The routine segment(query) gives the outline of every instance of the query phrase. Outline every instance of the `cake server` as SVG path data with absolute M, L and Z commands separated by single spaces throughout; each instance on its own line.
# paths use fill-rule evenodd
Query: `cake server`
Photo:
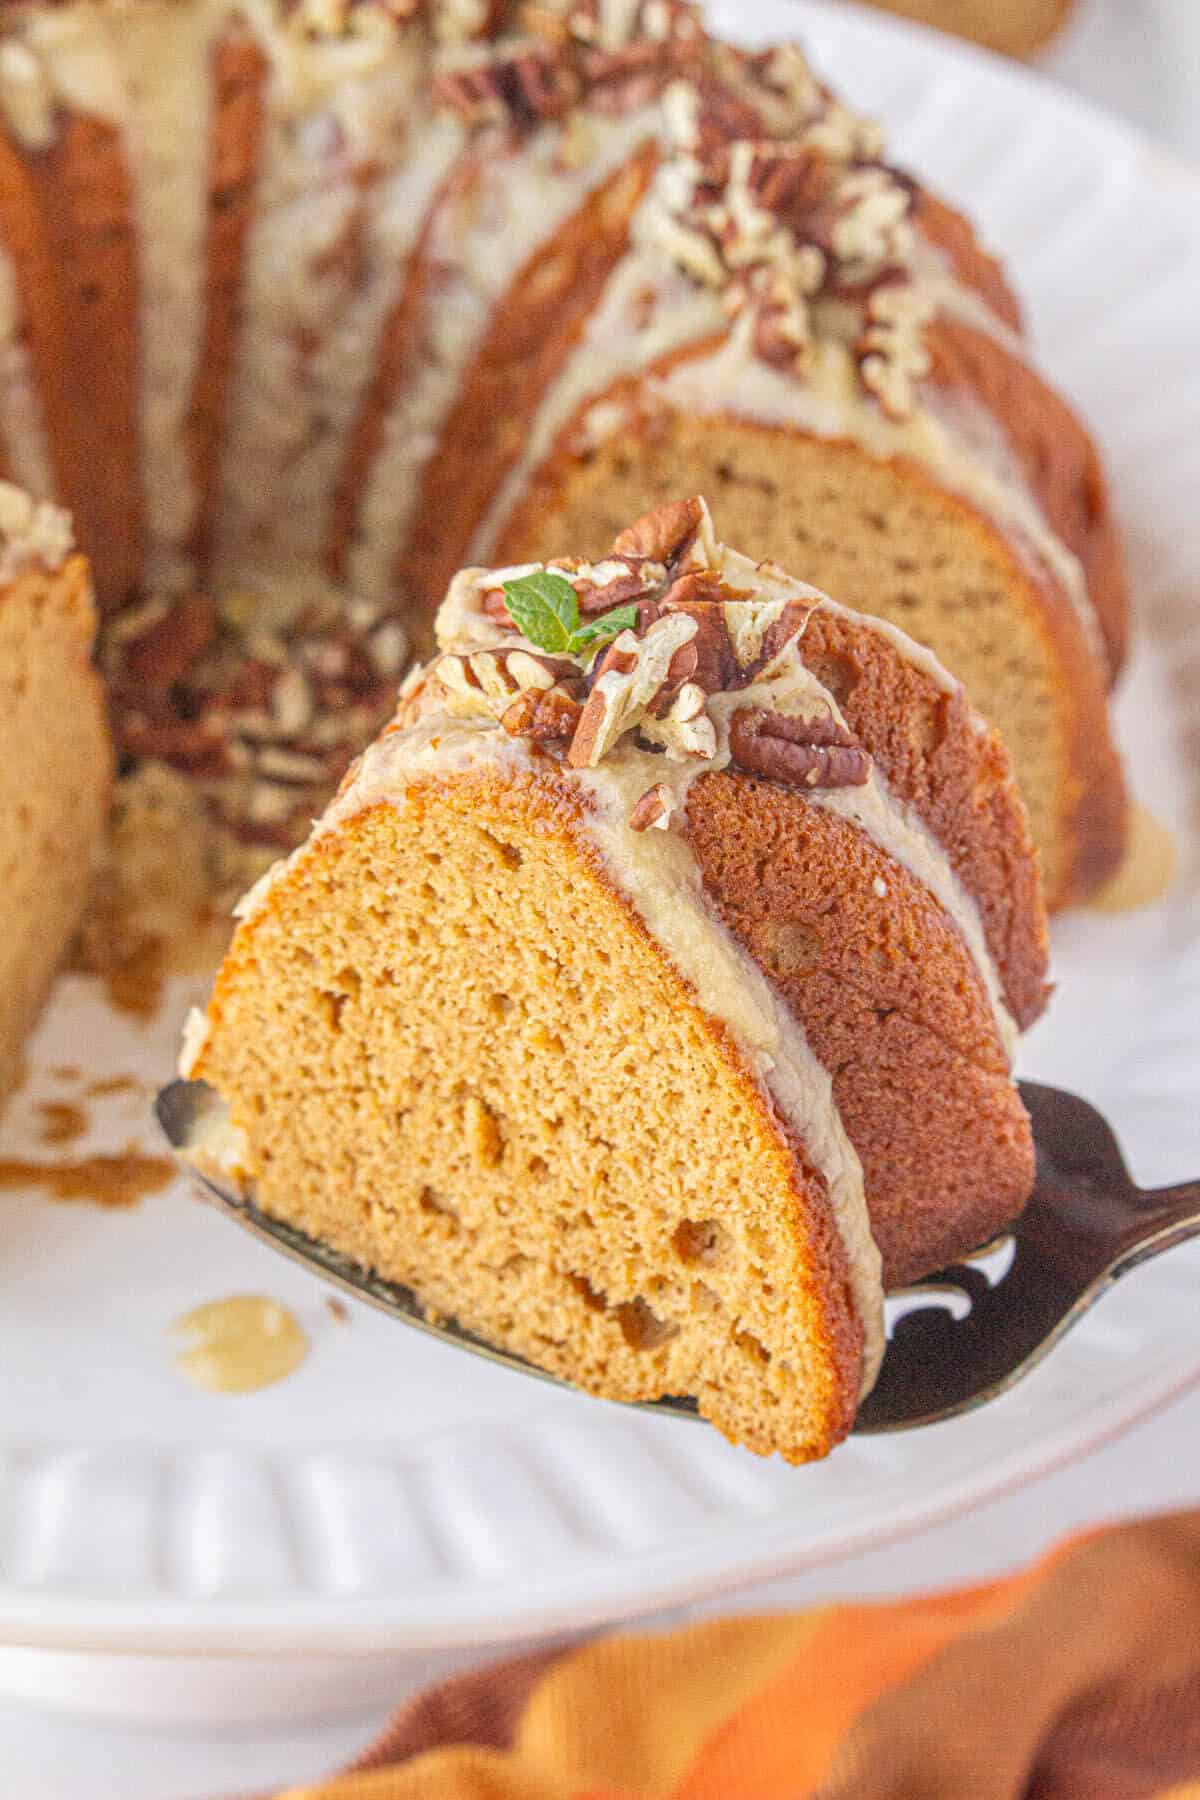
M 1096 1108 L 1064 1090 L 1023 1081 L 1020 1091 L 1033 1123 L 1038 1162 L 1034 1194 L 1011 1230 L 967 1259 L 888 1296 L 889 1343 L 877 1384 L 860 1409 L 854 1431 L 869 1434 L 909 1429 L 953 1418 L 999 1396 L 1031 1371 L 1116 1281 L 1147 1260 L 1200 1233 L 1200 1180 L 1155 1190 L 1140 1190 L 1128 1174 L 1113 1132 Z M 442 1341 L 556 1385 L 569 1385 L 449 1321 L 429 1319 L 410 1290 L 381 1279 L 323 1243 L 259 1211 L 252 1202 L 189 1160 L 217 1098 L 205 1083 L 179 1080 L 162 1089 L 156 1101 L 157 1118 L 186 1172 L 207 1198 L 256 1237 L 358 1298 Z M 694 1401 L 680 1397 L 644 1403 L 646 1410 L 698 1419 Z

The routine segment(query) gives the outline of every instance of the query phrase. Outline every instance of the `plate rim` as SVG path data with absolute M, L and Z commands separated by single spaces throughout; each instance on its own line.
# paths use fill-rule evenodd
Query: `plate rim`
M 985 1503 L 1002 1498 L 1094 1452 L 1200 1384 L 1200 1358 L 1194 1368 L 1164 1372 L 1148 1400 L 1143 1388 L 1072 1436 L 1064 1434 L 1050 1453 L 1037 1442 L 1021 1455 L 1008 1458 L 998 1479 L 982 1473 L 961 1478 L 920 1508 L 911 1507 L 892 1523 L 864 1522 L 831 1549 L 828 1538 L 811 1554 L 781 1545 L 725 1561 L 719 1574 L 707 1568 L 669 1578 L 630 1603 L 571 1601 L 452 1622 L 407 1624 L 402 1620 L 364 1617 L 358 1601 L 336 1601 L 325 1595 L 289 1596 L 283 1608 L 267 1600 L 205 1600 L 208 1618 L 194 1619 L 195 1599 L 116 1601 L 104 1597 L 81 1600 L 0 1586 L 0 1648 L 165 1656 L 215 1655 L 248 1661 L 266 1654 L 301 1661 L 314 1657 L 352 1658 L 518 1645 L 628 1623 L 894 1544 Z M 773 1522 L 749 1521 L 747 1530 L 763 1534 L 772 1524 L 780 1538 L 795 1526 L 794 1515 L 780 1515 Z M 625 1560 L 631 1584 L 643 1561 L 662 1561 L 661 1546 Z M 34 1624 L 21 1624 L 21 1610 L 8 1605 L 13 1594 L 27 1599 Z M 84 1607 L 96 1623 L 73 1626 L 60 1618 Z M 311 1629 L 312 1640 L 297 1644 L 297 1634 Z M 953 1430 L 955 1421 L 925 1431 Z

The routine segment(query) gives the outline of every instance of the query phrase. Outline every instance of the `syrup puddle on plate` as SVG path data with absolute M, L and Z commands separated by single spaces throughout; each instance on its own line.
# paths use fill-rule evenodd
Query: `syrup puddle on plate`
M 166 1188 L 176 1176 L 175 1164 L 168 1159 L 140 1154 L 133 1146 L 117 1154 L 99 1154 L 75 1160 L 39 1162 L 16 1159 L 0 1159 L 0 1189 L 41 1188 L 54 1200 L 65 1202 L 89 1202 L 107 1208 L 131 1208 L 142 1199 Z
M 43 1101 L 38 1103 L 36 1108 L 41 1120 L 39 1135 L 42 1142 L 57 1146 L 71 1143 L 86 1135 L 91 1123 L 90 1117 L 83 1107 L 73 1102 L 57 1101 Z
M 236 1394 L 251 1392 L 283 1380 L 304 1362 L 309 1350 L 309 1340 L 292 1311 L 266 1296 L 247 1294 L 205 1303 L 178 1317 L 170 1328 L 172 1335 L 192 1341 L 174 1357 L 177 1368 L 196 1385 L 211 1392 Z

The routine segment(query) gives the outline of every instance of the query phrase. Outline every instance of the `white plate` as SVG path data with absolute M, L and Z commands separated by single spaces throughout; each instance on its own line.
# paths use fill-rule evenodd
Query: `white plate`
M 1025 1385 L 978 1415 L 907 1437 L 851 1441 L 822 1466 L 796 1471 L 731 1450 L 712 1432 L 555 1392 L 448 1350 L 358 1308 L 338 1324 L 317 1284 L 191 1201 L 182 1186 L 125 1214 L 56 1205 L 35 1194 L 0 1197 L 0 1643 L 146 1651 L 274 1652 L 430 1649 L 503 1640 L 644 1612 L 875 1545 L 1034 1476 L 1126 1425 L 1200 1373 L 1194 1299 L 1200 1245 L 1132 1276 Z M 1134 918 L 1073 917 L 1056 930 L 1060 996 L 1028 1047 L 1027 1070 L 1089 1094 L 1118 1121 L 1137 1176 L 1152 1183 L 1196 1171 L 1195 1093 L 1200 1065 L 1200 795 L 1194 719 L 1200 683 L 1200 612 L 1189 589 L 1200 569 L 1200 182 L 1127 131 L 1029 74 L 847 8 L 756 0 L 754 35 L 805 34 L 817 59 L 852 101 L 886 117 L 896 153 L 970 206 L 1015 270 L 1049 366 L 1096 423 L 1107 448 L 1133 546 L 1142 639 L 1118 709 L 1136 789 L 1178 832 L 1187 867 L 1171 899 Z M 173 1369 L 166 1326 L 192 1304 L 240 1291 L 266 1291 L 294 1307 L 313 1338 L 308 1363 L 282 1386 L 239 1399 L 194 1392 Z M 45 1071 L 63 1063 L 161 1078 L 172 1069 L 176 1017 L 145 1031 L 113 1016 L 83 980 L 64 980 L 33 1048 L 34 1084 L 10 1116 L 6 1154 L 37 1153 L 30 1101 L 63 1092 Z M 95 1147 L 117 1148 L 130 1134 L 127 1096 L 96 1117 Z M 725 0 L 715 17 L 744 32 L 748 9 Z M 1191 680 L 1193 737 L 1187 745 L 1184 691 Z

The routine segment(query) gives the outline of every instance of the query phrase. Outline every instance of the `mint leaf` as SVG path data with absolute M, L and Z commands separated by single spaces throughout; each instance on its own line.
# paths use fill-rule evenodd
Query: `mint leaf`
M 578 654 L 585 650 L 611 640 L 627 629 L 635 629 L 639 619 L 639 612 L 636 605 L 630 604 L 615 609 L 608 613 L 590 621 L 573 632 L 570 641 L 569 650 L 571 654 Z
M 539 648 L 550 653 L 569 653 L 579 624 L 578 598 L 572 584 L 562 576 L 543 569 L 502 583 L 509 614 L 520 633 Z

